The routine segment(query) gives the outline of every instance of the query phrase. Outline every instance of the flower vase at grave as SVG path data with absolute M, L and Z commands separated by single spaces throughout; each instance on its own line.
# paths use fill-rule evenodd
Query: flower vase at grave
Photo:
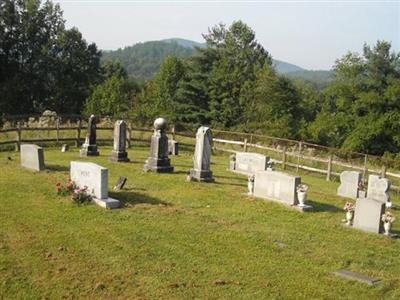
M 305 202 L 307 197 L 307 192 L 304 192 L 301 191 L 297 192 L 297 193 L 299 204 L 300 207 L 305 206 Z
M 351 226 L 352 224 L 353 217 L 354 215 L 354 211 L 347 211 L 346 214 L 346 225 Z
M 390 222 L 385 222 L 383 223 L 384 231 L 384 235 L 390 235 L 390 233 L 392 225 Z

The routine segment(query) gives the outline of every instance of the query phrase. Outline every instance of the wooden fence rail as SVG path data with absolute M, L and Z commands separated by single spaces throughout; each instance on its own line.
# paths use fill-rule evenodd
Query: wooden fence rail
M 297 152 L 298 153 L 287 152 L 286 148 L 280 150 L 273 147 L 264 146 L 264 145 L 248 143 L 247 140 L 241 141 L 236 141 L 217 138 L 213 139 L 215 149 L 218 150 L 233 153 L 237 151 L 218 146 L 218 144 L 226 144 L 242 146 L 245 153 L 250 148 L 256 148 L 276 152 L 277 154 L 282 156 L 282 160 L 274 159 L 274 163 L 281 164 L 284 170 L 286 165 L 296 168 L 296 170 L 301 169 L 322 174 L 326 174 L 327 181 L 331 180 L 332 175 L 339 177 L 340 173 L 332 171 L 332 165 L 363 171 L 365 180 L 365 174 L 370 173 L 379 174 L 384 177 L 389 176 L 396 178 L 400 178 L 400 174 L 391 172 L 387 172 L 385 166 L 380 170 L 371 168 L 367 168 L 366 161 L 365 159 L 363 167 L 335 160 L 331 153 L 327 159 L 303 155 L 301 153 L 301 146 Z M 308 166 L 302 163 L 304 161 L 310 161 L 322 163 L 326 163 L 327 167 L 324 169 Z M 287 161 L 288 155 L 297 159 L 297 163 L 292 163 Z M 396 191 L 400 187 L 392 186 Z
M 215 130 L 217 135 L 231 134 L 244 137 L 240 140 L 217 138 L 213 139 L 215 149 L 227 152 L 237 152 L 220 146 L 223 145 L 229 145 L 238 146 L 245 152 L 252 148 L 270 151 L 275 153 L 278 158 L 273 160 L 278 164 L 281 164 L 284 170 L 287 166 L 308 171 L 326 175 L 326 181 L 331 180 L 332 176 L 338 176 L 341 174 L 333 171 L 333 167 L 336 166 L 361 171 L 365 181 L 367 173 L 372 173 L 379 174 L 384 177 L 389 176 L 400 180 L 400 174 L 392 171 L 387 171 L 386 166 L 383 164 L 381 169 L 368 167 L 369 155 L 357 153 L 364 159 L 364 164 L 355 164 L 343 161 L 340 161 L 327 151 L 333 149 L 317 145 L 319 150 L 326 150 L 327 158 L 317 157 L 304 154 L 302 150 L 304 146 L 302 142 L 276 138 L 259 135 Z M 70 142 L 74 142 L 78 148 L 84 139 L 85 135 L 82 135 L 82 129 L 86 134 L 86 128 L 82 126 L 82 121 L 78 119 L 76 125 L 68 126 L 61 126 L 58 119 L 55 126 L 47 127 L 22 127 L 20 122 L 15 123 L 16 127 L 0 129 L 0 133 L 6 133 L 15 132 L 15 138 L 8 140 L 0 140 L 0 146 L 5 145 L 14 144 L 17 151 L 19 150 L 22 143 Z M 146 132 L 150 133 L 154 130 L 147 128 L 134 127 L 131 121 L 127 121 L 127 144 L 129 148 L 133 141 L 145 141 L 141 139 L 134 138 L 134 132 Z M 271 139 L 272 141 L 289 142 L 294 146 L 289 152 L 286 144 L 281 149 L 265 145 L 261 142 L 255 143 L 253 140 L 261 137 Z M 23 138 L 23 132 L 35 132 L 33 131 L 45 132 L 55 131 L 55 137 L 37 138 Z M 173 127 L 168 133 L 175 137 L 175 136 L 194 139 L 195 135 L 193 132 L 179 132 Z M 96 130 L 103 131 L 112 131 L 114 126 L 99 126 Z M 69 131 L 76 132 L 70 137 L 63 137 L 59 134 L 63 131 Z M 310 162 L 325 164 L 326 168 L 310 166 Z M 105 138 L 99 137 L 98 142 L 112 142 L 113 138 Z M 181 142 L 182 145 L 190 145 L 186 143 Z M 304 144 L 309 146 L 313 144 L 305 143 Z M 290 157 L 293 161 L 288 161 Z

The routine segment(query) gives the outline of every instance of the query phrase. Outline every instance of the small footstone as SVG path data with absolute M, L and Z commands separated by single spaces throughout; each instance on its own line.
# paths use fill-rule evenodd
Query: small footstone
M 371 285 L 373 285 L 378 283 L 382 280 L 380 279 L 370 277 L 360 274 L 345 270 L 339 270 L 334 272 L 333 273 L 333 274 L 347 279 L 354 280 Z
M 121 177 L 123 176 L 119 177 L 119 178 L 114 187 L 114 190 L 117 191 L 121 190 L 124 186 L 127 180 L 127 178 L 125 177 Z

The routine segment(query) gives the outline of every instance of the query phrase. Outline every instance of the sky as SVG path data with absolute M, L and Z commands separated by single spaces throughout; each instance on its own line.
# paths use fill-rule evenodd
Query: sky
M 395 51 L 400 52 L 400 1 L 266 1 L 260 0 L 238 1 L 222 1 L 200 0 L 185 1 L 149 0 L 59 0 L 54 2 L 59 3 L 64 13 L 67 27 L 77 27 L 88 42 L 95 42 L 100 49 L 112 50 L 142 42 L 177 37 L 203 42 L 202 33 L 206 33 L 209 28 L 221 22 L 228 25 L 237 20 L 242 20 L 256 32 L 256 38 L 273 57 L 309 69 L 330 69 L 338 59 L 349 51 L 361 53 L 364 43 L 372 45 L 378 40 L 390 41 Z

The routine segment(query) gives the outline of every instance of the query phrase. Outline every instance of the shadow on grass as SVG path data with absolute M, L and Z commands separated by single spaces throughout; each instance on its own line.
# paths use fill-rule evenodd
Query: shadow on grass
M 343 210 L 333 205 L 328 204 L 314 201 L 312 200 L 307 200 L 306 204 L 313 206 L 313 212 L 340 212 Z
M 215 177 L 225 179 L 232 180 L 241 181 L 245 181 L 247 184 L 248 180 L 249 179 L 242 177 L 238 177 L 222 176 L 217 176 Z
M 113 192 L 109 191 L 110 197 L 120 200 L 124 205 L 124 206 L 131 205 L 143 204 L 160 205 L 170 206 L 170 204 L 168 203 L 153 197 L 151 197 L 145 194 L 131 191 L 127 191 Z
M 243 183 L 243 184 L 238 183 L 226 182 L 217 181 L 219 179 L 217 178 L 222 178 L 220 177 L 216 177 L 216 181 L 215 181 L 212 183 L 219 185 L 227 185 L 234 186 L 247 187 L 247 184 Z
M 53 172 L 58 172 L 63 171 L 61 172 L 68 171 L 70 170 L 69 166 L 56 165 L 46 164 L 45 166 L 46 170 Z

